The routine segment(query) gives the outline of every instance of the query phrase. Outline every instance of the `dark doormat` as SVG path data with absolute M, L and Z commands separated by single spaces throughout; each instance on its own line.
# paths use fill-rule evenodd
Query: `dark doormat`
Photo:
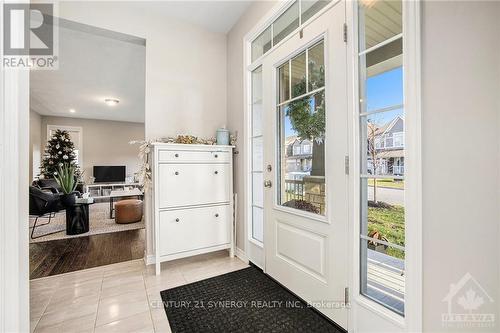
M 308 332 L 343 332 L 326 319 L 305 304 L 298 298 L 255 267 L 250 267 L 241 270 L 182 286 L 162 291 L 161 295 L 171 328 L 173 333 L 214 332 Z

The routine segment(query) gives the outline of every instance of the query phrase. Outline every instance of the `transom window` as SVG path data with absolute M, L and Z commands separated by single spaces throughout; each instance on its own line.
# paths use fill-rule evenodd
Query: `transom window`
M 332 0 L 296 0 L 287 7 L 279 17 L 278 17 L 257 36 L 251 43 L 251 60 L 252 62 L 259 58 L 288 36 L 305 22 L 311 18 L 328 4 Z

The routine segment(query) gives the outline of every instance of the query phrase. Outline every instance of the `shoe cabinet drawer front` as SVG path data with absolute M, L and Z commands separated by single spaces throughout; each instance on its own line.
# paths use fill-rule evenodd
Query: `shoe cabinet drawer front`
M 227 151 L 193 151 L 171 150 L 159 150 L 159 162 L 174 163 L 230 163 L 231 154 Z
M 159 223 L 160 239 L 159 243 L 160 251 L 160 255 L 166 255 L 221 245 L 230 243 L 230 234 L 229 223 L 231 211 L 228 204 L 223 206 L 217 206 L 179 210 L 165 211 L 160 212 Z
M 229 164 L 160 164 L 159 169 L 159 209 L 164 208 L 230 202 L 230 168 Z

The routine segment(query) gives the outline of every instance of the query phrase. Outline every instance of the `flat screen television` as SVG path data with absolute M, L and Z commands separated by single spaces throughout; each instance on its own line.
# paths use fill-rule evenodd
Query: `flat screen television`
M 95 182 L 124 182 L 126 175 L 126 166 L 93 166 L 93 175 L 95 178 Z

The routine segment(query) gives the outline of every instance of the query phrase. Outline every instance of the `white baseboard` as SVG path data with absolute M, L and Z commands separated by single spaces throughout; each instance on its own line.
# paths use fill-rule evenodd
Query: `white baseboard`
M 249 263 L 249 260 L 247 256 L 244 251 L 239 248 L 236 248 L 235 253 L 236 257 L 237 257 L 241 260 L 247 264 Z M 151 265 L 155 264 L 155 255 L 147 255 L 146 252 L 143 259 L 145 263 L 145 265 Z
M 236 248 L 235 255 L 241 260 L 247 264 L 249 263 L 249 260 L 245 252 L 241 249 L 237 247 Z

